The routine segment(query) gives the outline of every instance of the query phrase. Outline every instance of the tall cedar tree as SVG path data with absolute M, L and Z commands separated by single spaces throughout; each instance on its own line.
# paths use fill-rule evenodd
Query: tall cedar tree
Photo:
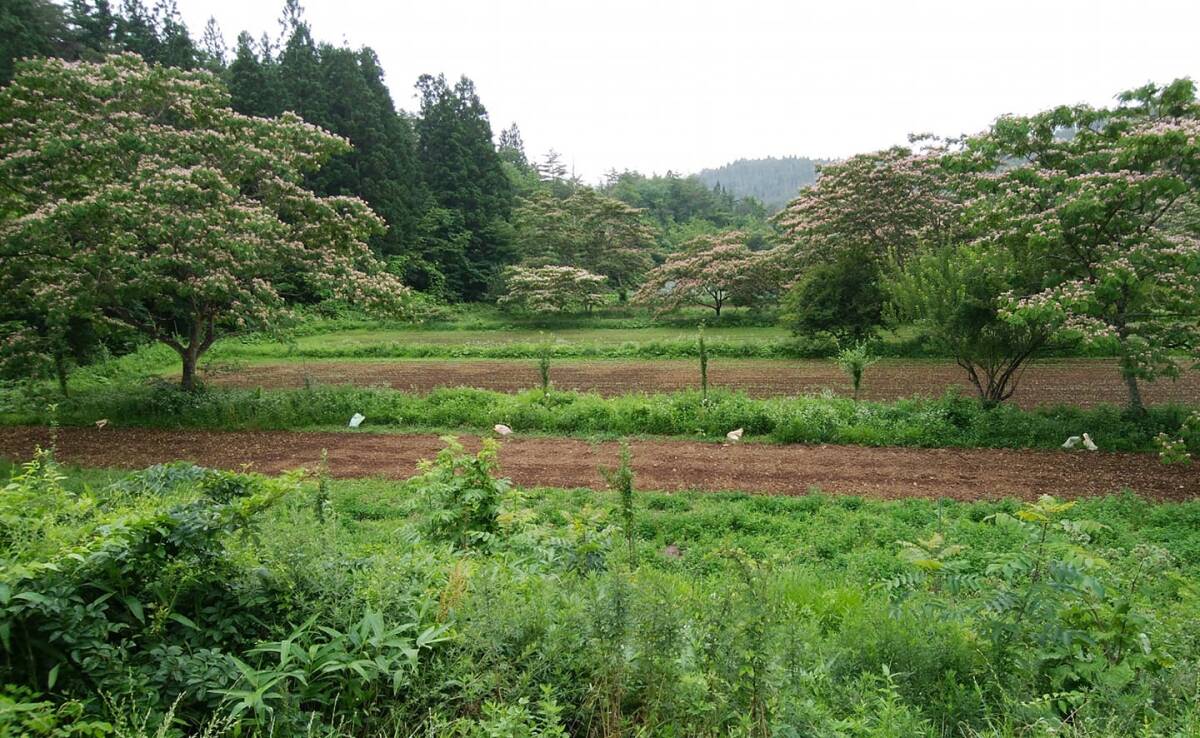
M 83 56 L 94 56 L 96 52 L 106 53 L 116 49 L 113 40 L 117 22 L 117 18 L 108 0 L 71 0 L 68 12 L 69 24 L 73 31 L 73 41 L 76 46 L 76 54 Z
M 397 113 L 376 55 L 369 47 L 357 51 L 316 43 L 298 5 L 288 3 L 281 22 L 286 36 L 277 61 L 271 60 L 268 49 L 257 49 L 247 33 L 239 36 L 236 54 L 227 74 L 235 110 L 247 114 L 272 117 L 287 109 L 300 114 L 305 120 L 348 139 L 354 150 L 334 156 L 324 168 L 308 178 L 308 185 L 323 195 L 353 195 L 361 197 L 388 223 L 388 231 L 372 239 L 373 250 L 385 256 L 400 256 L 413 250 L 421 217 L 428 206 L 428 195 L 421 185 L 416 158 L 415 135 L 408 120 Z
M 263 51 L 261 57 L 255 47 L 255 43 L 248 33 L 242 31 L 237 38 L 237 46 L 234 57 L 227 70 L 226 76 L 234 110 L 242 114 L 260 117 L 272 117 L 278 115 L 283 110 L 273 68 L 270 68 L 269 49 Z
M 34 56 L 65 55 L 68 47 L 69 37 L 64 16 L 61 9 L 49 0 L 6 0 L 0 7 L 0 85 L 6 84 L 12 79 L 14 60 Z
M 320 119 L 327 108 L 327 91 L 322 83 L 321 64 L 317 47 L 307 23 L 302 20 L 300 11 L 293 0 L 289 0 L 281 23 L 284 27 L 286 36 L 280 53 L 278 73 L 285 101 L 284 108 L 294 112 L 310 123 L 321 125 Z
M 417 227 L 428 197 L 421 183 L 416 158 L 415 135 L 409 122 L 396 113 L 392 100 L 383 80 L 383 73 L 375 53 L 367 48 L 358 51 L 322 45 L 319 52 L 323 87 L 339 93 L 327 96 L 325 110 L 312 122 L 348 138 L 354 147 L 353 151 L 334 157 L 312 180 L 312 185 L 323 194 L 353 194 L 364 198 L 388 224 L 388 232 L 373 242 L 378 252 L 386 256 L 402 255 L 415 244 Z
M 524 169 L 531 167 L 525 150 L 522 136 L 518 126 L 514 121 L 508 128 L 501 131 L 498 142 L 498 153 L 502 159 L 517 167 Z
M 437 205 L 455 214 L 465 233 L 458 239 L 438 239 L 439 251 L 427 255 L 444 277 L 446 290 L 450 296 L 466 300 L 482 299 L 501 266 L 517 261 L 507 221 L 513 206 L 513 190 L 493 143 L 490 122 L 472 82 L 464 77 L 451 89 L 443 76 L 423 75 L 416 84 L 421 104 L 421 115 L 416 123 L 419 157 L 424 181 Z M 458 253 L 445 248 L 451 242 L 462 248 Z

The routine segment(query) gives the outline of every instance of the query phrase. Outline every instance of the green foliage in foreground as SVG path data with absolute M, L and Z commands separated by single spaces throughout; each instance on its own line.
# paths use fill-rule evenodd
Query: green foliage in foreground
M 129 475 L 89 472 L 66 475 L 45 454 L 21 469 L 0 495 L 0 712 L 0 735 L 145 735 L 164 734 L 308 735 L 591 736 L 1192 736 L 1200 727 L 1197 705 L 1200 644 L 1194 625 L 1200 614 L 1200 503 L 1153 505 L 1130 495 L 1070 503 L 869 502 L 853 497 L 772 498 L 732 494 L 637 495 L 630 510 L 618 494 L 554 490 L 512 490 L 494 480 L 491 460 L 449 451 L 410 482 L 331 482 L 323 519 L 313 510 L 319 484 L 167 465 Z M 457 467 L 483 472 L 455 482 Z
M 595 436 L 649 435 L 721 439 L 733 428 L 744 428 L 748 438 L 783 443 L 827 443 L 883 446 L 1057 448 L 1067 437 L 1087 431 L 1104 450 L 1155 450 L 1158 433 L 1184 438 L 1192 450 L 1200 449 L 1200 434 L 1183 428 L 1189 410 L 1174 406 L 1155 407 L 1139 418 L 1110 405 L 1088 410 L 1064 406 L 1027 411 L 1006 405 L 985 409 L 973 398 L 950 395 L 937 399 L 908 399 L 890 403 L 868 402 L 830 396 L 754 399 L 742 393 L 713 388 L 659 395 L 635 394 L 606 398 L 598 395 L 554 390 L 548 394 L 536 389 L 514 394 L 467 388 L 447 388 L 420 395 L 384 388 L 313 385 L 308 388 L 271 390 L 211 389 L 187 394 L 163 382 L 152 386 L 121 386 L 82 391 L 58 403 L 58 416 L 65 425 L 87 425 L 106 417 L 113 425 L 231 429 L 302 429 L 343 427 L 355 412 L 367 416 L 362 428 L 398 430 L 461 429 L 488 432 L 499 422 L 519 432 Z M 0 419 L 11 424 L 43 424 L 46 418 L 44 406 L 23 402 L 10 394 L 8 410 Z

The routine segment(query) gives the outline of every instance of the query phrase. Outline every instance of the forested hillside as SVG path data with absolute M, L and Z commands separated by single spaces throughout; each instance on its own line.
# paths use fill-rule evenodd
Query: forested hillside
M 696 175 L 709 187 L 719 187 L 736 197 L 752 197 L 760 201 L 772 211 L 780 209 L 797 195 L 799 190 L 816 182 L 816 171 L 822 161 L 804 157 L 788 156 L 783 158 L 741 159 L 714 169 L 704 169 Z

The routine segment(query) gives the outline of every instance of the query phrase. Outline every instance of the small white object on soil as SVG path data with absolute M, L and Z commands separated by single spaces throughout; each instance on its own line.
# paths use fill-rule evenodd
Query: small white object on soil
M 496 424 L 493 429 L 496 433 L 502 437 L 507 437 L 513 433 L 512 429 L 508 426 L 503 424 Z
M 1084 447 L 1089 451 L 1094 451 L 1098 450 L 1098 446 L 1094 442 L 1088 433 L 1084 433 L 1082 437 Z
M 108 423 L 108 419 L 100 419 L 95 422 L 95 425 L 98 430 L 104 428 Z
M 1071 436 L 1063 443 L 1061 447 L 1065 449 L 1071 449 L 1075 447 L 1081 440 L 1080 436 Z
M 360 413 L 355 413 L 351 418 L 349 422 L 348 427 L 353 428 L 358 428 L 362 423 L 365 419 L 365 416 Z
M 738 429 L 731 431 L 725 436 L 728 443 L 738 443 L 742 438 L 744 431 L 743 427 Z

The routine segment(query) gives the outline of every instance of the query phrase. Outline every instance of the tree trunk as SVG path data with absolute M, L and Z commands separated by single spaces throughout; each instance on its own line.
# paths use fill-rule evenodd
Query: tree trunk
M 1129 402 L 1129 410 L 1136 415 L 1141 415 L 1145 413 L 1145 409 L 1140 390 L 1138 379 L 1132 372 L 1123 372 L 1125 382 L 1128 390 Z
M 69 380 L 66 362 L 64 356 L 60 353 L 56 352 L 54 357 L 55 365 L 55 370 L 61 394 L 65 397 L 69 397 Z
M 181 356 L 182 364 L 181 387 L 184 391 L 191 391 L 197 388 L 197 378 L 196 371 L 199 358 L 213 345 L 217 337 L 213 317 L 206 319 L 198 316 L 193 320 L 186 345 L 175 340 L 167 341 Z
M 1128 409 L 1131 414 L 1139 416 L 1145 414 L 1145 409 L 1141 394 L 1137 375 L 1138 363 L 1134 351 L 1129 348 L 1129 332 L 1124 320 L 1116 324 L 1116 331 L 1120 349 L 1120 370 L 1128 391 Z
M 185 391 L 193 391 L 196 386 L 196 375 L 197 357 L 194 345 L 190 345 L 181 353 L 182 363 L 182 367 L 181 388 Z

